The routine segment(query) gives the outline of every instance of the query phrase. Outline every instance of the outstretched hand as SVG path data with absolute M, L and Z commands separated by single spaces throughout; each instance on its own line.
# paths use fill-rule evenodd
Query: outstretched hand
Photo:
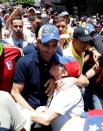
M 57 81 L 56 82 L 56 90 L 60 91 L 58 90 L 64 90 L 68 88 L 69 87 L 73 86 L 74 84 L 74 82 L 75 78 L 73 77 L 65 77 L 67 78 L 63 78 Z

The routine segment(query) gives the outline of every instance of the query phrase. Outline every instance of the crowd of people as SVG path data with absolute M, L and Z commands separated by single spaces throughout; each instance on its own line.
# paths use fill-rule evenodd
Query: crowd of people
M 70 15 L 67 11 L 59 12 L 55 12 L 51 7 L 47 10 L 44 8 L 36 9 L 33 7 L 28 8 L 24 8 L 19 5 L 17 5 L 12 8 L 13 9 L 6 12 L 2 6 L 0 6 L 0 130 L 5 131 L 13 130 L 14 131 L 32 131 L 37 129 L 41 130 L 50 131 L 71 131 L 79 130 L 79 126 L 75 126 L 76 122 L 80 122 L 82 126 L 81 127 L 83 131 L 85 122 L 85 117 L 81 117 L 83 113 L 85 113 L 91 110 L 103 109 L 103 93 L 102 95 L 103 75 L 103 56 L 102 58 L 103 50 L 103 16 L 96 15 L 90 16 L 74 16 Z M 74 126 L 70 127 L 69 120 L 71 124 L 71 119 L 74 119 Z M 88 126 L 89 131 L 91 127 Z

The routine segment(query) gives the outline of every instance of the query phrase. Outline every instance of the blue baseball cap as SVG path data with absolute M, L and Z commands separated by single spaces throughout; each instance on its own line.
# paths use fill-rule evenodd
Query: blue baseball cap
M 39 30 L 38 35 L 38 39 L 42 41 L 40 42 L 44 44 L 50 41 L 51 40 L 57 40 L 58 42 L 59 38 L 59 32 L 57 27 L 51 24 L 46 24 L 42 26 L 41 27 Z
M 79 77 L 80 75 L 80 66 L 78 62 L 73 58 L 75 57 L 69 56 L 70 57 L 61 56 L 58 54 L 57 53 L 54 57 L 55 61 L 60 64 L 64 66 L 68 74 L 68 76 L 73 77 Z
M 74 57 L 71 56 L 67 57 L 59 55 L 60 54 L 55 54 L 54 59 L 57 63 L 59 63 L 63 65 L 67 63 L 72 61 L 76 61 Z

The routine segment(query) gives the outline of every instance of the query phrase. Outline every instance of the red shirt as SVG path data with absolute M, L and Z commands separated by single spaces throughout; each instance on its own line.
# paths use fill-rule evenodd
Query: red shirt
M 12 83 L 13 83 L 13 79 L 15 68 L 15 66 L 16 62 L 21 55 L 20 50 L 18 48 L 14 47 L 5 47 L 4 45 L 3 49 L 3 53 L 0 57 L 0 90 L 3 90 L 9 92 L 11 91 Z

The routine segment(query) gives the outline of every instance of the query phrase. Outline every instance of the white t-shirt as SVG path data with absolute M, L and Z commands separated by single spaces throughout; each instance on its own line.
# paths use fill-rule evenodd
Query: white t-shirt
M 25 47 L 29 44 L 27 42 L 21 39 L 17 40 L 13 39 L 10 35 L 10 37 L 6 39 L 4 39 L 4 41 L 13 46 L 18 46 L 16 47 L 23 48 Z
M 12 98 L 9 93 L 2 91 L 0 91 L 0 127 L 1 127 L 13 130 L 14 131 L 19 131 L 25 126 L 26 122 L 27 121 L 25 117 L 23 117 L 19 110 L 17 108 L 16 104 Z
M 84 104 L 82 96 L 80 90 L 76 85 L 73 85 L 67 88 L 66 86 L 66 89 L 59 91 L 59 92 L 55 90 L 53 98 L 49 107 L 49 110 L 53 110 L 51 111 L 61 114 L 60 116 L 56 118 L 52 124 L 52 130 L 55 131 L 59 131 L 61 128 L 65 123 L 67 121 L 71 118 L 77 115 L 80 115 L 84 110 Z
M 28 31 L 27 29 L 25 33 L 26 41 L 30 44 L 36 44 L 37 40 L 36 37 L 36 33 L 32 32 L 29 28 Z

